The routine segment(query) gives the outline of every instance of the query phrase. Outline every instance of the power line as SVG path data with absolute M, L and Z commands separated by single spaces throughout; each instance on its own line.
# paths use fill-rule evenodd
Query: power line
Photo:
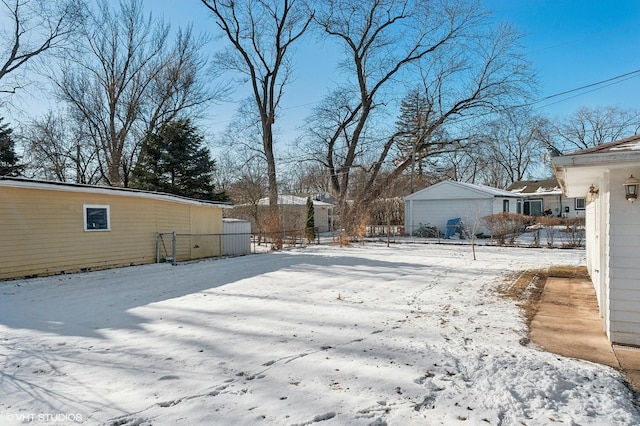
M 602 87 L 597 87 L 583 93 L 579 93 L 564 99 L 557 100 L 548 104 L 542 106 L 539 108 L 544 108 L 561 102 L 575 98 L 579 96 L 599 90 L 603 88 L 608 87 L 621 82 L 634 78 L 638 77 L 640 75 L 632 75 L 620 81 L 616 81 L 612 82 Z M 535 101 L 538 102 L 542 102 L 540 101 Z
M 536 104 L 551 99 L 568 94 L 583 90 L 588 88 L 597 86 L 618 80 L 626 77 L 631 78 L 637 74 L 640 74 L 640 69 L 632 71 L 622 74 L 603 80 L 576 88 L 550 95 L 535 101 L 529 104 L 530 105 Z

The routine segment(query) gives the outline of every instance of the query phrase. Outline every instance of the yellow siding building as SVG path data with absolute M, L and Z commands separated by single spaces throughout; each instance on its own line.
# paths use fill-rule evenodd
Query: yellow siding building
M 0 177 L 0 279 L 46 275 L 151 263 L 156 261 L 156 242 L 158 234 L 175 232 L 191 239 L 187 253 L 181 253 L 181 257 L 193 259 L 222 255 L 222 247 L 211 238 L 202 237 L 223 233 L 222 210 L 227 205 L 158 193 L 120 188 L 37 181 L 18 178 Z

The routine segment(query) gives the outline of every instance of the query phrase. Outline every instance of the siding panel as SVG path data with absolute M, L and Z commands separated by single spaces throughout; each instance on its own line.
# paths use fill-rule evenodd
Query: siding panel
M 221 232 L 222 213 L 220 206 L 200 206 L 171 201 L 117 194 L 97 194 L 86 192 L 5 187 L 0 188 L 0 228 L 2 232 L 0 251 L 3 261 L 0 267 L 0 279 L 24 276 L 41 275 L 155 262 L 156 252 L 156 234 L 162 232 L 192 233 L 192 220 L 197 222 L 196 231 L 210 233 Z M 85 231 L 83 224 L 83 208 L 84 204 L 110 205 L 110 231 Z M 213 248 L 208 253 L 217 254 Z

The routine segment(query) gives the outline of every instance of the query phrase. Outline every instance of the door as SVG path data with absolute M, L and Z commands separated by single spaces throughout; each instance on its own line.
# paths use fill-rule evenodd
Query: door
M 543 211 L 543 204 L 542 199 L 533 199 L 531 200 L 525 200 L 523 204 L 523 214 L 533 216 L 541 216 Z

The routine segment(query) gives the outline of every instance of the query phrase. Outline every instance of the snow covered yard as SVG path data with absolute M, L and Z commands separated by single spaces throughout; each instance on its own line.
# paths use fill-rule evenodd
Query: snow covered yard
M 0 424 L 207 425 L 433 425 L 640 424 L 640 415 L 620 374 L 608 367 L 558 356 L 519 344 L 526 331 L 517 306 L 495 292 L 508 274 L 529 268 L 583 264 L 585 251 L 477 246 L 477 261 L 473 261 L 470 246 L 405 244 L 392 246 L 372 244 L 342 248 L 318 246 L 290 251 L 176 265 L 162 264 L 0 283 Z

